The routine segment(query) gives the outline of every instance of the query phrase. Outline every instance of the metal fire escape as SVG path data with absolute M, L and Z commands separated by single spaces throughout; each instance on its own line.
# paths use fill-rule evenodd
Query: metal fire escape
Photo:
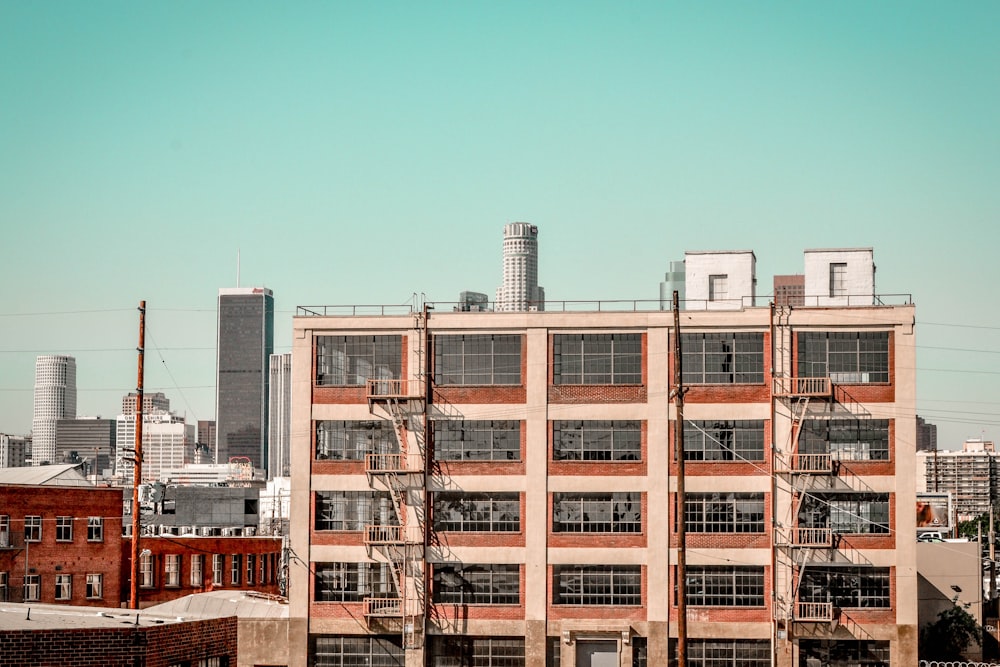
M 790 372 L 793 366 L 792 347 L 793 330 L 788 320 L 790 309 L 776 306 L 774 315 L 775 365 L 772 390 L 775 401 L 775 420 L 784 418 L 787 432 L 782 445 L 775 443 L 775 495 L 780 498 L 774 531 L 776 592 L 775 621 L 791 632 L 805 628 L 802 624 L 832 624 L 838 618 L 833 602 L 817 602 L 802 599 L 802 586 L 808 567 L 832 563 L 871 564 L 861 553 L 842 544 L 830 526 L 803 525 L 801 508 L 809 493 L 833 490 L 865 490 L 866 485 L 842 465 L 829 450 L 821 453 L 800 451 L 800 436 L 806 420 L 861 419 L 870 417 L 870 413 L 837 388 L 831 377 L 796 377 Z
M 365 527 L 364 542 L 370 558 L 388 564 L 395 594 L 364 598 L 364 615 L 370 629 L 377 631 L 398 631 L 402 633 L 403 648 L 419 649 L 423 646 L 426 566 L 424 547 L 426 507 L 425 478 L 425 397 L 422 377 L 415 380 L 374 378 L 367 381 L 367 400 L 371 414 L 391 421 L 398 446 L 398 453 L 367 453 L 365 464 L 369 484 L 374 492 L 388 492 L 398 525 L 372 524 Z M 423 354 L 424 346 L 419 345 L 418 357 Z M 419 336 L 423 338 L 427 331 L 420 331 Z

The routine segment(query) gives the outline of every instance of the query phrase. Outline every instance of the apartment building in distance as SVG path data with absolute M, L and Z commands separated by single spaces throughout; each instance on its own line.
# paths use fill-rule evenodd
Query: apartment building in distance
M 965 440 L 961 450 L 944 450 L 918 451 L 916 455 L 917 491 L 923 492 L 950 493 L 957 521 L 971 520 L 989 512 L 991 507 L 1000 497 L 1000 455 L 993 442 L 977 438 Z
M 916 665 L 917 596 L 914 473 L 915 385 L 914 307 L 908 297 L 886 306 L 873 294 L 844 293 L 846 277 L 874 270 L 870 251 L 807 255 L 805 307 L 755 306 L 752 252 L 701 258 L 707 271 L 685 277 L 690 309 L 611 310 L 609 303 L 592 312 L 456 312 L 446 306 L 374 316 L 301 308 L 293 323 L 293 376 L 292 416 L 290 665 L 317 667 L 352 664 L 533 666 L 669 665 L 678 643 L 678 595 L 685 595 L 686 664 L 801 667 L 820 665 Z M 683 430 L 679 430 L 674 376 L 680 362 L 683 381 Z M 678 501 L 677 431 L 683 435 L 684 498 Z M 675 356 L 675 314 L 680 319 L 680 360 Z M 678 542 L 679 512 L 684 516 L 686 540 Z M 681 552 L 686 576 L 677 575 Z

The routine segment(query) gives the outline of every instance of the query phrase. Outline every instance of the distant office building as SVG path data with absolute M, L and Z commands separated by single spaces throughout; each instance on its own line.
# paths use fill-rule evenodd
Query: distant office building
M 660 304 L 661 310 L 670 310 L 672 302 L 672 296 L 674 291 L 678 292 L 680 310 L 685 308 L 684 302 L 686 297 L 685 284 L 685 264 L 683 260 L 681 261 L 670 261 L 669 270 L 665 275 L 665 280 L 660 283 Z
M 926 422 L 924 418 L 917 416 L 916 419 L 917 423 L 916 432 L 916 447 L 917 451 L 933 451 L 937 449 L 937 426 Z
M 194 463 L 199 464 L 213 463 L 215 460 L 214 456 L 216 437 L 216 424 L 214 420 L 197 420 L 197 434 L 194 453 Z
M 148 414 L 155 412 L 165 413 L 170 411 L 170 402 L 166 395 L 161 392 L 143 392 L 143 413 Z M 137 392 L 131 392 L 122 399 L 122 415 L 134 415 L 136 412 L 136 406 Z
M 269 469 L 268 452 L 268 424 L 269 358 L 273 351 L 273 324 L 274 312 L 273 293 L 269 288 L 224 288 L 219 290 L 218 305 L 216 427 L 216 462 L 223 463 L 234 457 L 247 457 L 257 469 Z
M 544 289 L 538 285 L 538 230 L 537 226 L 521 222 L 506 224 L 504 230 L 503 259 L 503 285 L 497 289 L 495 311 L 544 311 Z
M 178 468 L 192 458 L 195 435 L 194 426 L 186 424 L 183 418 L 170 413 L 154 413 L 143 416 L 142 444 L 143 456 L 141 475 L 141 481 L 155 481 L 159 479 L 162 471 L 171 468 Z M 136 420 L 134 416 L 121 415 L 117 419 L 117 428 L 116 437 L 119 444 L 116 472 L 129 486 L 133 480 L 132 463 L 124 449 L 134 448 Z
M 793 275 L 775 275 L 773 279 L 773 284 L 774 302 L 776 306 L 781 306 L 802 307 L 805 302 L 805 274 L 795 274 Z
M 268 474 L 268 478 L 289 476 L 290 472 L 289 454 L 290 450 L 291 371 L 292 358 L 290 353 L 270 354 L 269 408 L 269 436 L 268 443 L 270 452 Z
M 98 475 L 111 470 L 116 451 L 116 420 L 97 418 L 79 418 L 77 419 L 60 419 L 57 424 L 57 458 L 59 463 L 76 463 L 87 462 L 87 475 Z
M 481 293 L 469 291 L 464 291 L 460 293 L 458 305 L 455 307 L 455 311 L 462 312 L 477 312 L 489 310 L 489 302 L 488 295 Z
M 993 442 L 980 439 L 971 439 L 964 442 L 962 451 L 947 450 L 939 451 L 917 451 L 916 490 L 920 492 L 951 492 L 954 509 L 959 521 L 971 520 L 989 511 L 991 505 L 1000 498 L 1000 461 Z
M 9 468 L 22 467 L 26 465 L 28 451 L 30 444 L 30 439 L 22 437 L 5 434 L 0 433 L 0 468 Z
M 735 310 L 755 306 L 756 288 L 756 259 L 753 251 L 727 251 L 685 252 L 685 265 L 686 310 Z
M 874 304 L 875 286 L 875 267 L 872 248 L 859 248 L 855 249 L 812 249 L 804 251 L 805 265 L 805 286 L 804 305 L 809 306 L 870 306 Z
M 37 357 L 34 393 L 34 406 L 32 430 L 32 465 L 55 463 L 57 455 L 57 423 L 59 419 L 76 418 L 77 398 L 76 375 L 76 361 L 74 357 L 61 355 L 45 355 Z

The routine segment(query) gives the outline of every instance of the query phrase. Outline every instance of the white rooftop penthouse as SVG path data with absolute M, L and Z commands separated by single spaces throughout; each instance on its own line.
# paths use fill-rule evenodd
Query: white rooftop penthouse
M 741 251 L 685 251 L 685 279 L 686 299 L 683 308 L 687 310 L 738 310 L 742 308 L 755 306 L 756 292 L 756 260 L 753 250 Z
M 875 297 L 875 267 L 872 248 L 854 248 L 850 249 L 808 249 L 804 251 L 805 273 L 805 294 L 804 298 L 806 306 L 858 306 L 873 305 Z

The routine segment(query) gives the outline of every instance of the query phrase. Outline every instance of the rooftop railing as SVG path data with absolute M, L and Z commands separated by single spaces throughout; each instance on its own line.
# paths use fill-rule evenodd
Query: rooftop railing
M 419 302 L 415 299 L 413 303 L 382 305 L 377 304 L 300 306 L 296 308 L 296 317 L 340 317 L 408 315 L 421 311 L 425 305 L 436 312 L 505 313 L 518 312 L 537 312 L 533 309 L 522 311 L 496 311 L 494 302 L 475 304 L 435 301 Z M 643 312 L 670 311 L 672 307 L 670 300 L 654 299 L 633 299 L 629 300 L 545 300 L 543 310 L 547 312 Z M 850 295 L 837 297 L 815 296 L 802 296 L 790 305 L 794 308 L 881 307 L 913 305 L 912 294 Z M 681 301 L 681 311 L 733 311 L 757 308 L 767 308 L 774 299 L 771 295 L 723 300 L 703 300 L 689 299 Z

